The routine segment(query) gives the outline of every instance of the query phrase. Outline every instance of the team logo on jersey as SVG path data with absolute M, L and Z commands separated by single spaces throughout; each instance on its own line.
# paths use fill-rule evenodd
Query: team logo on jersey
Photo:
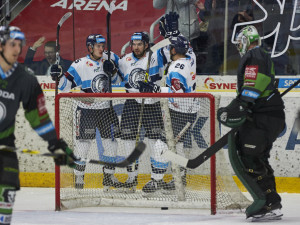
M 258 67 L 257 65 L 254 65 L 250 66 L 246 66 L 245 71 L 245 80 L 256 80 L 258 71 Z
M 5 106 L 1 101 L 0 103 L 0 123 L 6 118 L 7 110 Z
M 145 79 L 146 71 L 140 68 L 137 68 L 133 69 L 129 75 L 129 80 L 128 78 L 130 86 L 136 89 L 140 88 L 139 87 L 138 83 L 136 82 L 140 81 L 144 81 Z
M 127 61 L 131 61 L 132 60 L 131 57 L 127 57 L 126 60 Z
M 93 65 L 91 62 L 87 61 L 86 64 L 88 67 L 92 67 Z
M 96 76 L 95 76 L 92 81 L 91 84 L 91 88 L 94 93 L 104 93 L 108 91 L 108 84 L 109 86 L 108 77 L 106 74 L 100 74 Z

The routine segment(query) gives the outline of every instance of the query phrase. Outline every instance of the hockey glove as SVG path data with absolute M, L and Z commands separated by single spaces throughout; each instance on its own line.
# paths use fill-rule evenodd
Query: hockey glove
M 165 19 L 166 17 L 166 22 L 165 26 L 166 30 L 166 34 L 168 37 L 173 36 L 177 37 L 180 33 L 178 29 L 178 21 L 179 15 L 175 12 L 171 12 L 168 14 L 166 14 Z
M 157 85 L 153 83 L 146 83 L 142 81 L 138 81 L 139 87 L 139 91 L 142 93 L 160 93 L 161 91 L 160 86 Z
M 162 16 L 159 22 L 159 29 L 160 33 L 164 38 L 168 38 L 168 36 L 166 36 L 165 20 L 165 19 L 164 15 L 163 18 Z
M 111 76 L 115 74 L 117 72 L 117 68 L 113 60 L 105 60 L 103 64 L 103 68 L 104 72 L 108 75 L 112 75 Z
M 59 166 L 67 165 L 72 168 L 75 168 L 75 165 L 74 161 L 78 160 L 73 153 L 73 151 L 69 148 L 67 144 L 63 139 L 61 139 L 57 140 L 49 141 L 49 143 L 48 150 L 52 153 L 54 157 L 54 161 L 56 165 L 61 165 Z
M 55 64 L 51 66 L 50 70 L 50 74 L 53 81 L 56 81 L 57 78 L 58 82 L 61 78 L 63 74 L 62 67 L 60 65 L 56 64 Z

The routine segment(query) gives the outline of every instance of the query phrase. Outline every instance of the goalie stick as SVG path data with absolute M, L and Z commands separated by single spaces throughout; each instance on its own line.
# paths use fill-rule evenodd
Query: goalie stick
M 169 150 L 167 150 L 161 154 L 163 156 L 170 160 L 171 162 L 176 163 L 181 166 L 192 169 L 194 169 L 198 167 L 211 157 L 221 149 L 228 143 L 228 136 L 233 133 L 237 132 L 239 128 L 237 128 L 239 127 L 232 129 L 212 145 L 208 148 L 202 153 L 195 158 L 193 159 L 188 159 L 173 152 Z M 295 87 L 300 83 L 300 79 L 295 82 L 295 83 L 282 93 L 279 95 L 282 97 Z M 265 101 L 269 101 L 275 94 L 276 93 L 272 93 Z
M 57 27 L 56 38 L 56 60 L 55 64 L 57 64 L 58 65 L 60 61 L 60 55 L 59 51 L 60 51 L 59 39 L 59 35 L 60 29 L 62 25 L 72 14 L 71 12 L 67 12 L 60 20 L 58 23 Z M 57 95 L 58 91 L 58 78 L 56 78 L 56 82 L 55 80 L 56 86 L 55 91 L 55 95 Z
M 123 160 L 119 162 L 111 162 L 98 160 L 90 159 L 80 159 L 77 161 L 94 164 L 111 166 L 118 167 L 126 167 L 131 164 L 137 159 L 141 156 L 140 155 L 145 151 L 146 145 L 142 142 L 140 142 L 133 150 L 129 156 Z M 0 146 L 0 151 L 14 151 L 22 153 L 35 155 L 48 157 L 52 157 L 54 158 L 60 154 L 44 153 L 40 154 L 40 151 L 36 150 L 24 149 L 18 150 L 20 149 L 16 148 L 5 146 Z

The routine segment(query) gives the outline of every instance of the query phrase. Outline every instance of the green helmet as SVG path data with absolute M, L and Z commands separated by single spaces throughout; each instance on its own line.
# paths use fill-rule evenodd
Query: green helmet
M 261 44 L 261 39 L 256 28 L 255 27 L 251 25 L 252 26 L 247 26 L 242 29 L 239 33 L 236 39 L 237 43 L 237 48 L 241 56 L 245 55 L 248 50 L 249 47 L 252 42 L 258 41 L 258 46 L 262 45 Z

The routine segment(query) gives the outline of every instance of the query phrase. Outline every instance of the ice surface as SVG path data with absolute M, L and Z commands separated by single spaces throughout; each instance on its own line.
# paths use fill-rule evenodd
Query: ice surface
M 247 224 L 252 223 L 245 219 L 244 213 L 237 213 L 210 215 L 210 210 L 186 209 L 174 209 L 162 210 L 159 208 L 142 208 L 120 207 L 94 207 L 74 209 L 58 212 L 54 211 L 54 188 L 22 188 L 17 194 L 13 215 L 12 225 L 97 225 L 207 225 L 220 225 Z M 272 224 L 296 225 L 300 225 L 300 194 L 291 194 L 281 193 L 283 207 L 282 211 L 284 215 L 282 221 L 273 221 Z M 258 224 L 270 224 L 270 222 L 261 222 Z

